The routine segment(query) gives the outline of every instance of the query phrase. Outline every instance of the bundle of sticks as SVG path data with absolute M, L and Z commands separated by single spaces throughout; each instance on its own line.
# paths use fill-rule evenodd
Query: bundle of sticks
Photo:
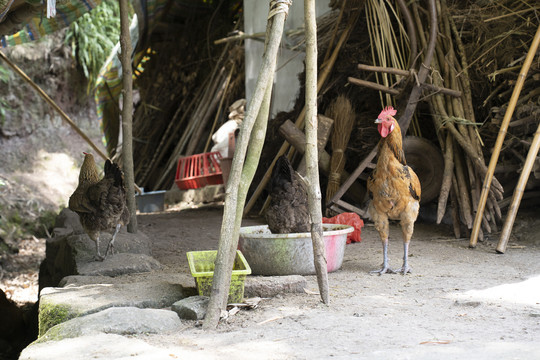
M 417 84 L 425 91 L 421 100 L 425 100 L 428 104 L 437 133 L 437 137 L 445 159 L 445 165 L 442 184 L 438 201 L 437 223 L 441 222 L 446 212 L 449 198 L 452 205 L 452 214 L 455 237 L 462 238 L 462 229 L 471 230 L 480 198 L 483 181 L 488 170 L 482 149 L 483 143 L 477 128 L 468 71 L 469 66 L 466 54 L 456 25 L 451 17 L 445 0 L 431 0 L 437 8 L 437 35 L 434 56 L 430 64 L 428 82 Z M 381 91 L 401 98 L 408 89 L 406 85 L 400 89 L 400 85 L 417 81 L 415 72 L 400 69 L 359 64 L 359 70 L 389 73 L 406 78 L 401 83 L 390 87 L 359 79 L 349 78 L 349 82 Z M 426 10 L 420 7 L 416 1 L 410 4 L 410 12 L 407 17 L 409 38 L 419 42 L 419 48 L 427 49 L 430 29 L 425 27 L 430 23 Z M 482 221 L 481 240 L 484 231 L 491 232 L 497 229 L 497 220 L 501 220 L 501 211 L 497 201 L 503 198 L 503 185 L 494 177 Z
M 437 222 L 440 223 L 446 211 L 446 206 L 449 196 L 452 203 L 452 213 L 455 236 L 461 237 L 461 223 L 471 230 L 480 197 L 482 186 L 487 170 L 482 149 L 483 143 L 477 129 L 468 72 L 468 61 L 460 35 L 447 7 L 446 0 L 437 0 L 439 12 L 438 30 L 439 34 L 435 56 L 431 65 L 433 72 L 433 85 L 445 87 L 462 92 L 461 97 L 451 97 L 447 95 L 437 94 L 430 96 L 428 100 L 441 148 L 445 158 L 445 167 L 438 205 Z M 496 220 L 501 220 L 501 211 L 497 201 L 503 198 L 503 186 L 494 177 L 482 221 L 482 230 L 489 233 L 497 229 Z M 422 35 L 425 33 L 419 7 L 415 2 L 412 6 L 414 20 L 421 42 L 425 41 Z M 484 238 L 481 230 L 480 239 Z

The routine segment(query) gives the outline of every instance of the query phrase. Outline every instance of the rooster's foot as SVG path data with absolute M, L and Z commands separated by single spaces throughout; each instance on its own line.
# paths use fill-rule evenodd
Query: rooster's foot
M 396 271 L 387 266 L 383 266 L 380 270 L 374 270 L 369 272 L 372 274 L 377 274 L 381 275 L 387 273 L 395 274 L 396 272 Z
M 105 257 L 100 254 L 96 254 L 94 257 L 95 262 L 96 261 L 100 261 L 100 262 L 104 261 Z
M 408 265 L 404 265 L 403 267 L 396 271 L 396 273 L 400 273 L 404 275 L 408 273 L 412 273 L 411 269 Z

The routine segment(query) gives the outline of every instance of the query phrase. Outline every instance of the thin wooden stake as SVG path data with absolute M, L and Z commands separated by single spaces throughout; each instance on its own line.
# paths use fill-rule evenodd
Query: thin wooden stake
M 270 4 L 270 13 L 267 28 L 267 46 L 259 73 L 255 90 L 247 109 L 246 115 L 242 124 L 235 150 L 232 165 L 226 190 L 224 212 L 214 272 L 211 294 L 203 327 L 206 330 L 215 329 L 218 324 L 221 312 L 225 307 L 229 291 L 235 252 L 237 246 L 244 205 L 248 189 L 258 164 L 266 130 L 266 124 L 268 117 L 271 89 L 276 66 L 277 55 L 290 2 L 272 0 Z
M 496 251 L 499 253 L 504 253 L 507 245 L 514 222 L 516 217 L 526 184 L 540 148 L 540 124 L 539 124 L 529 151 L 522 171 L 512 198 L 512 202 L 508 211 L 507 217 L 501 233 L 501 236 Z
M 476 214 L 471 235 L 469 247 L 473 248 L 476 247 L 481 221 L 485 207 L 493 176 L 498 159 L 506 134 L 506 132 L 524 83 L 528 72 L 539 45 L 540 41 L 540 26 L 539 26 L 536 33 L 519 75 L 511 97 L 504 117 L 501 126 L 495 145 L 486 175 L 483 184 L 482 192 L 478 206 L 478 210 Z
M 127 227 L 128 232 L 133 233 L 137 232 L 136 202 L 135 199 L 134 176 L 133 148 L 132 139 L 133 100 L 132 85 L 132 64 L 131 60 L 132 48 L 129 27 L 129 10 L 127 0 L 120 0 L 120 9 L 121 31 L 120 37 L 121 51 L 122 75 L 123 87 L 122 92 L 123 98 L 122 121 L 123 142 L 122 147 L 123 170 L 125 175 L 127 196 L 127 205 L 130 212 L 130 221 Z
M 304 0 L 304 10 L 306 53 L 306 75 L 305 94 L 306 114 L 305 121 L 306 143 L 306 151 L 305 155 L 306 159 L 308 185 L 308 202 L 311 220 L 311 233 L 314 256 L 314 261 L 321 298 L 325 304 L 329 304 L 329 297 L 326 253 L 323 238 L 322 219 L 321 194 L 319 178 L 317 138 L 317 31 L 315 5 L 315 0 Z

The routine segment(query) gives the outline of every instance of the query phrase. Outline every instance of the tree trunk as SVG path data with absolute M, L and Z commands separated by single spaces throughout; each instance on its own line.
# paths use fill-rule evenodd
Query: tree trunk
M 127 196 L 127 205 L 130 212 L 130 221 L 127 227 L 128 232 L 133 233 L 137 232 L 136 204 L 135 200 L 134 177 L 133 151 L 132 146 L 132 122 L 133 112 L 132 79 L 132 71 L 131 58 L 132 48 L 129 27 L 128 4 L 127 0 L 120 0 L 120 9 L 121 31 L 120 37 L 121 51 L 120 57 L 122 65 L 123 88 L 122 92 L 123 98 L 122 121 L 123 144 L 122 145 L 123 169 L 125 177 Z

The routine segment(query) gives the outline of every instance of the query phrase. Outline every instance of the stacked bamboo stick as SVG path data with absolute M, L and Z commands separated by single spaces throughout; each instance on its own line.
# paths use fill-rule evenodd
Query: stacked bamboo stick
M 140 185 L 156 189 L 169 188 L 173 182 L 178 158 L 184 155 L 191 155 L 203 151 L 208 137 L 213 134 L 207 134 L 207 129 L 211 121 L 218 122 L 225 108 L 229 106 L 243 91 L 243 52 L 240 46 L 233 44 L 227 44 L 222 50 L 221 55 L 209 72 L 199 67 L 197 71 L 199 75 L 193 73 L 193 77 L 197 77 L 207 72 L 207 77 L 201 76 L 198 87 L 195 78 L 180 79 L 175 88 L 171 89 L 166 86 L 158 87 L 155 93 L 146 94 L 146 100 L 165 106 L 165 108 L 144 104 L 139 106 L 135 114 L 134 135 L 135 140 L 136 160 L 135 177 Z M 190 85 L 196 85 L 191 87 L 193 93 L 186 92 L 186 87 Z M 179 96 L 178 101 L 172 103 L 169 99 Z
M 461 237 L 461 223 L 468 229 L 472 229 L 474 216 L 478 205 L 483 179 L 487 171 L 482 150 L 483 143 L 477 130 L 468 73 L 468 61 L 455 24 L 449 15 L 446 0 L 437 0 L 439 19 L 438 39 L 435 58 L 432 63 L 432 77 L 433 85 L 462 92 L 462 97 L 451 97 L 447 95 L 435 94 L 427 99 L 430 107 L 439 142 L 445 158 L 445 166 L 442 185 L 438 203 L 437 223 L 440 223 L 446 211 L 446 207 L 449 196 L 454 210 L 452 212 L 455 235 Z M 497 228 L 496 220 L 501 218 L 501 212 L 497 200 L 502 199 L 503 187 L 495 178 L 489 194 L 486 211 L 482 220 L 482 229 L 490 233 Z M 412 11 L 420 41 L 425 46 L 425 32 L 421 11 L 417 4 L 413 2 Z

